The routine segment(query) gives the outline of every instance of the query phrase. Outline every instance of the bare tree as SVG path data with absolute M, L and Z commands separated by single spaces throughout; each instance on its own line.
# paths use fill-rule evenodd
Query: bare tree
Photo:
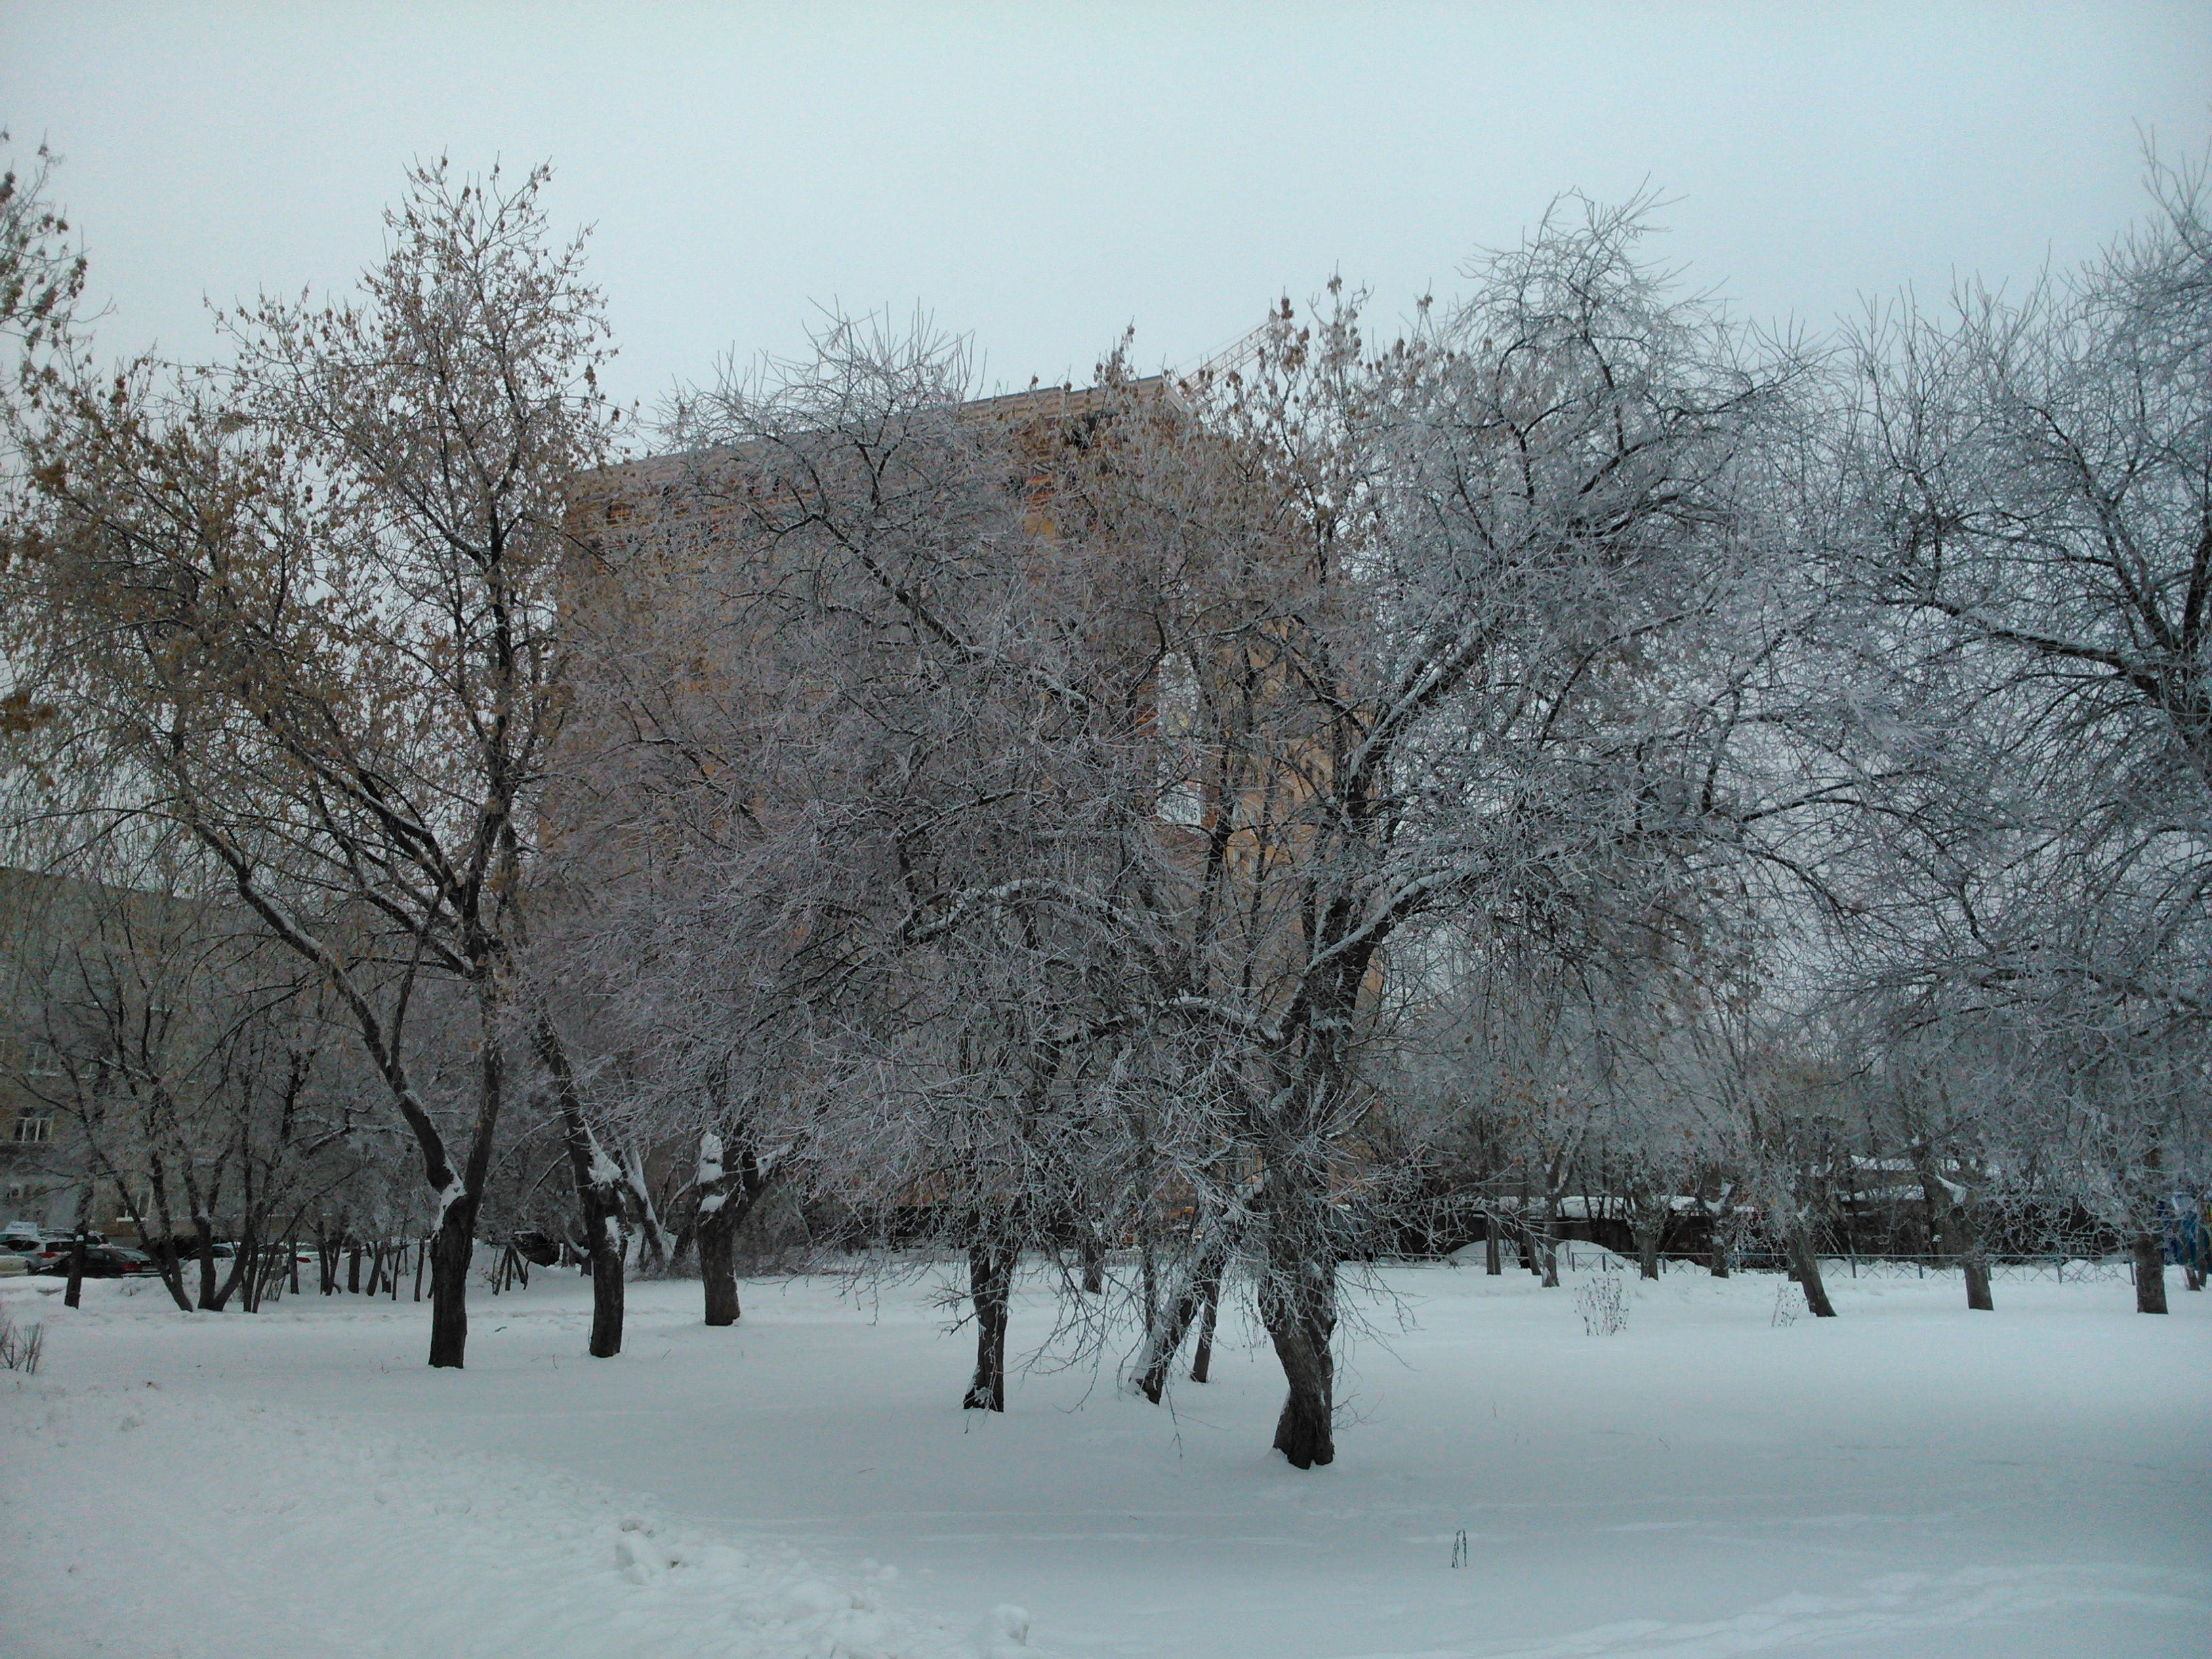
M 58 392 L 26 441 L 39 492 L 27 553 L 11 567 L 11 662 L 51 690 L 71 727 L 98 732 L 126 807 L 155 812 L 189 830 L 266 929 L 326 979 L 415 1143 L 440 1211 L 430 1363 L 462 1364 L 471 1238 L 507 1092 L 508 1011 L 529 994 L 515 973 L 539 788 L 564 708 L 565 641 L 557 602 L 570 481 L 604 456 L 610 430 L 593 374 L 606 349 L 598 294 L 582 283 L 580 245 L 546 246 L 539 168 L 519 186 L 453 180 L 442 162 L 415 170 L 383 264 L 365 274 L 362 301 L 320 310 L 272 300 L 227 321 L 235 368 L 167 377 L 150 362 Z M 426 975 L 468 986 L 478 1014 L 476 1097 L 459 1121 L 420 1091 L 410 1060 L 410 1014 Z M 541 1021 L 535 1046 L 558 1048 Z

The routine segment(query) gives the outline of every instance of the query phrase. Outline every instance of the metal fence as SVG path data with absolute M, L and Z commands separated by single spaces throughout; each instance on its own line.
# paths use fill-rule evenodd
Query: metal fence
M 2130 1258 L 2116 1255 L 2095 1256 L 2057 1252 L 2032 1255 L 1991 1255 L 1987 1263 L 1992 1283 L 2132 1283 L 2134 1268 Z M 1821 1274 L 1828 1279 L 1913 1279 L 1961 1276 L 1962 1269 L 1955 1256 L 1923 1255 L 1821 1255 Z M 1562 1270 L 1637 1271 L 1637 1260 L 1583 1241 L 1561 1241 L 1558 1261 Z M 1746 1249 L 1731 1255 L 1732 1270 L 1755 1273 L 1783 1273 L 1787 1267 L 1780 1253 Z M 1710 1273 L 1709 1254 L 1662 1255 L 1661 1273 L 1693 1271 L 1702 1276 Z
M 1992 1283 L 2051 1282 L 2055 1283 L 2133 1282 L 2133 1261 L 2121 1256 L 2093 1257 L 2057 1253 L 2046 1255 L 1990 1257 L 1986 1263 Z M 1835 1278 L 1911 1279 L 1959 1275 L 1963 1271 L 1955 1257 L 1923 1255 L 1848 1256 L 1822 1258 L 1823 1274 Z

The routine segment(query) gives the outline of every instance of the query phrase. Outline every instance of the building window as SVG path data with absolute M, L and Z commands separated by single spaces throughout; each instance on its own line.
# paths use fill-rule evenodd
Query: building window
M 46 1143 L 52 1139 L 53 1115 L 49 1113 L 21 1113 L 15 1117 L 13 1139 L 18 1143 Z

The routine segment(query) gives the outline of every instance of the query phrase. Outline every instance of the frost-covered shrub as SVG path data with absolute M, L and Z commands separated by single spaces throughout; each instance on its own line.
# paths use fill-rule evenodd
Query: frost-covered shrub
M 1784 1279 L 1778 1286 L 1778 1293 L 1771 1322 L 1771 1328 L 1785 1327 L 1794 1323 L 1797 1318 L 1808 1311 L 1808 1305 L 1802 1288 L 1796 1282 Z
M 35 1376 L 42 1353 L 44 1331 L 42 1323 L 34 1322 L 18 1327 L 5 1313 L 0 1313 L 0 1367 Z
M 1576 1291 L 1576 1302 L 1589 1335 L 1612 1335 L 1625 1331 L 1628 1322 L 1630 1304 L 1626 1275 L 1606 1272 L 1582 1284 Z

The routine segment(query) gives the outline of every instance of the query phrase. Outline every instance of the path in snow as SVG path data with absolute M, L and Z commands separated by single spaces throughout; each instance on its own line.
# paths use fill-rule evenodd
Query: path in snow
M 1213 1386 L 1182 1385 L 1164 1410 L 1122 1396 L 1086 1367 L 1024 1377 L 1002 1419 L 957 1409 L 970 1351 L 917 1286 L 853 1303 L 830 1280 L 750 1284 L 734 1331 L 698 1325 L 696 1284 L 633 1285 L 627 1352 L 611 1363 L 582 1358 L 588 1288 L 566 1274 L 474 1305 L 468 1371 L 428 1371 L 422 1310 L 353 1298 L 287 1300 L 268 1315 L 185 1317 L 115 1285 L 94 1286 L 76 1317 L 12 1280 L 0 1297 L 50 1317 L 47 1368 L 36 1384 L 0 1390 L 0 1497 L 41 1547 L 33 1571 L 0 1577 L 0 1630 L 34 1632 L 12 1656 L 264 1654 L 777 1655 L 831 1650 L 959 1653 L 994 1603 L 1027 1606 L 1041 1646 L 1091 1656 L 1712 1656 L 1794 1651 L 1889 1656 L 2199 1655 L 2212 1626 L 2212 1414 L 2204 1398 L 2212 1298 L 2177 1292 L 2168 1320 L 2134 1316 L 2126 1285 L 2000 1285 L 1996 1315 L 1967 1315 L 1954 1284 L 1844 1283 L 1839 1320 L 1771 1327 L 1774 1280 L 1680 1274 L 1640 1289 L 1625 1334 L 1585 1337 L 1571 1292 L 1441 1267 L 1391 1271 L 1390 1344 L 1355 1349 L 1336 1466 L 1302 1475 L 1266 1450 L 1281 1386 L 1264 1351 L 1220 1355 Z M 1050 1315 L 1041 1297 L 1018 1304 L 1014 1336 L 1041 1338 Z M 657 1530 L 619 1529 L 626 1508 Z M 1449 1565 L 1464 1528 L 1471 1565 Z

